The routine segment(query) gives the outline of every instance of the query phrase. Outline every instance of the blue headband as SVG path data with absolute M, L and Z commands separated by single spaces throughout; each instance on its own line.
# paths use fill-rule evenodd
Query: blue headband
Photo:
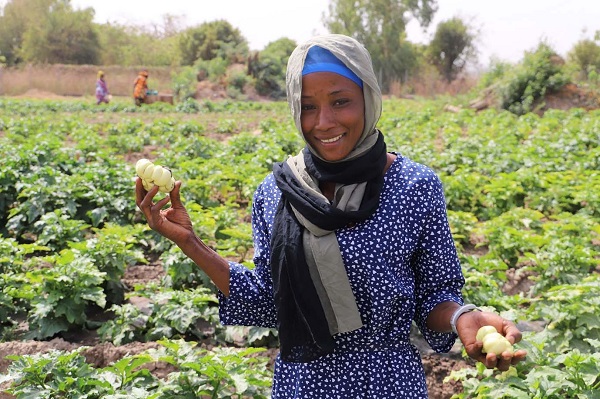
M 363 81 L 341 61 L 328 50 L 317 46 L 314 46 L 309 49 L 305 59 L 304 66 L 302 72 L 302 76 L 312 73 L 319 72 L 332 72 L 338 74 L 351 80 L 363 89 Z

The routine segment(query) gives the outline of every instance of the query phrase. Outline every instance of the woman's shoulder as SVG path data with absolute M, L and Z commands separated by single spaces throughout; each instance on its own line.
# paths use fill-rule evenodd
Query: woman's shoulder
M 395 203 L 401 204 L 401 201 L 397 201 L 397 196 L 406 196 L 423 200 L 431 199 L 439 196 L 443 191 L 441 180 L 432 168 L 424 164 L 415 161 L 407 157 L 397 155 L 397 158 L 391 167 L 385 181 L 384 190 L 384 195 Z
M 399 179 L 403 180 L 416 181 L 430 180 L 437 181 L 439 178 L 434 170 L 430 167 L 424 164 L 415 161 L 408 157 L 393 152 L 396 157 L 390 168 L 389 173 L 394 180 Z
M 255 197 L 263 199 L 269 199 L 278 198 L 281 194 L 279 188 L 277 187 L 275 179 L 273 173 L 271 172 L 262 180 L 255 191 Z

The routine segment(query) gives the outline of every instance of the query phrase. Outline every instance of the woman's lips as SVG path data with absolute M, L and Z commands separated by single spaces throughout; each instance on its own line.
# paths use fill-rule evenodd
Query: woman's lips
M 333 143 L 339 140 L 343 137 L 343 134 L 341 134 L 337 136 L 330 139 L 321 139 L 320 141 L 325 144 L 328 144 Z

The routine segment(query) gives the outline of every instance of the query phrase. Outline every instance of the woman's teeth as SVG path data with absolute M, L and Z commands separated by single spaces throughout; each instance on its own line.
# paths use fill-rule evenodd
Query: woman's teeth
M 328 139 L 320 140 L 324 143 L 332 143 L 339 140 L 344 135 L 342 134 L 338 136 L 330 139 Z

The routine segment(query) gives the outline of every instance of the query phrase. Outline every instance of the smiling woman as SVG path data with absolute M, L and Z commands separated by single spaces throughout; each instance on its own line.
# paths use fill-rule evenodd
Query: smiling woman
M 383 133 L 376 128 L 382 109 L 382 96 L 367 49 L 355 40 L 344 35 L 326 35 L 313 38 L 295 48 L 289 59 L 286 74 L 287 100 L 298 131 L 307 144 L 300 153 L 277 164 L 257 188 L 252 201 L 252 222 L 255 256 L 253 269 L 225 259 L 208 247 L 196 234 L 180 198 L 181 182 L 177 182 L 170 196 L 153 203 L 158 189 L 145 190 L 139 178 L 136 184 L 136 201 L 153 229 L 175 242 L 218 286 L 221 323 L 277 328 L 281 350 L 275 364 L 272 398 L 427 398 L 425 375 L 418 350 L 409 342 L 413 320 L 431 347 L 438 352 L 450 351 L 458 335 L 470 356 L 491 368 L 505 369 L 525 358 L 525 351 L 483 354 L 475 333 L 482 325 L 492 325 L 513 344 L 522 338 L 514 324 L 493 313 L 473 311 L 474 305 L 464 306 L 461 292 L 464 280 L 447 219 L 445 200 L 440 180 L 431 169 L 397 153 L 387 151 Z

